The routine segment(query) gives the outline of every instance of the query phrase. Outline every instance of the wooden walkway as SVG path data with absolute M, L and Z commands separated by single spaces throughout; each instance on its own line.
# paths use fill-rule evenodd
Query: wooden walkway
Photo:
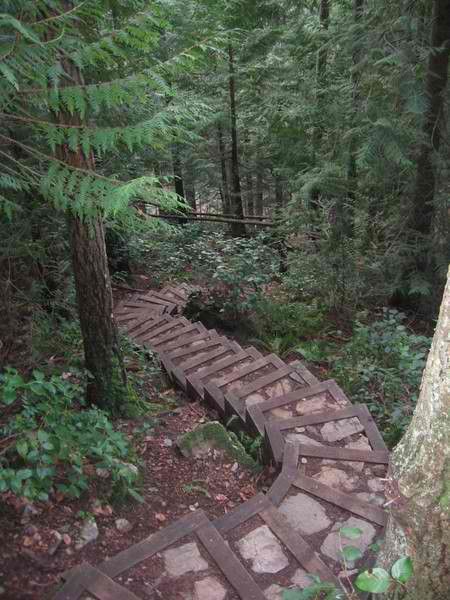
M 373 545 L 382 534 L 386 521 L 384 486 L 388 460 L 388 451 L 365 405 L 353 405 L 334 380 L 320 382 L 299 361 L 287 364 L 274 354 L 264 356 L 254 347 L 245 348 L 197 322 L 192 323 L 181 315 L 191 290 L 187 284 L 133 297 L 121 303 L 114 314 L 117 322 L 135 342 L 157 353 L 170 378 L 194 400 L 200 399 L 215 409 L 224 423 L 262 437 L 265 461 L 277 469 L 278 475 L 267 494 L 258 494 L 212 523 L 201 510 L 190 514 L 97 566 L 83 564 L 76 568 L 54 600 L 85 599 L 89 593 L 100 600 L 129 600 L 141 597 L 133 586 L 145 574 L 146 598 L 178 600 L 281 600 L 283 588 L 306 587 L 312 574 L 347 589 L 357 570 L 373 561 Z M 342 550 L 347 545 L 360 550 L 353 563 L 343 559 Z M 344 531 L 360 531 L 358 539 L 346 539 Z

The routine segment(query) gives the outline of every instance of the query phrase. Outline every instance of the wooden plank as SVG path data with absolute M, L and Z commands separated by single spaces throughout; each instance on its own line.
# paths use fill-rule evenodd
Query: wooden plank
M 204 401 L 217 411 L 222 420 L 225 416 L 225 399 L 223 394 L 221 390 L 213 383 L 207 383 L 203 388 L 203 393 Z
M 322 581 L 331 582 L 341 587 L 339 580 L 325 564 L 315 553 L 313 549 L 302 537 L 299 533 L 295 531 L 284 516 L 275 507 L 271 507 L 260 512 L 260 515 L 272 531 L 283 543 L 295 557 L 303 568 L 309 573 L 320 577 Z
M 249 431 L 255 435 L 265 435 L 265 428 L 266 420 L 263 414 L 258 405 L 253 405 L 248 407 L 247 406 L 246 419 L 246 424 Z
M 196 335 L 194 334 L 198 333 L 205 332 L 205 327 L 200 323 L 196 323 L 187 326 L 183 329 L 178 330 L 178 339 L 183 338 L 187 341 Z M 168 335 L 163 337 L 167 339 L 150 340 L 150 344 L 154 346 L 157 352 L 164 351 L 174 338 L 174 335 Z
M 270 506 L 270 502 L 267 496 L 261 493 L 258 493 L 250 499 L 228 513 L 216 519 L 213 523 L 214 526 L 222 535 L 232 530 L 257 514 L 264 508 Z
M 297 471 L 299 459 L 299 445 L 293 442 L 286 442 L 284 446 L 283 463 L 282 467 L 282 471 L 287 477 L 293 481 L 297 475 Z
M 358 405 L 358 406 L 358 415 L 361 422 L 364 426 L 366 434 L 368 438 L 373 449 L 374 450 L 389 451 L 383 439 L 367 406 L 362 404 Z
M 299 359 L 288 364 L 300 375 L 300 376 L 305 383 L 309 386 L 318 385 L 319 381 L 314 375 L 314 374 L 309 371 Z
M 324 446 L 309 446 L 305 444 L 299 444 L 299 448 L 300 456 L 336 460 L 352 461 L 365 462 L 377 464 L 388 464 L 389 460 L 389 452 L 385 451 L 371 451 L 357 450 L 338 447 Z
M 175 381 L 175 384 L 179 387 L 184 391 L 186 391 L 186 377 L 183 371 L 183 370 L 178 367 L 175 366 L 172 370 L 171 375 Z
M 271 399 L 259 404 L 259 408 L 263 414 L 269 411 L 283 406 L 291 402 L 296 401 L 304 400 L 316 395 L 328 392 L 330 395 L 333 388 L 331 384 L 333 380 L 328 380 L 311 387 L 298 389 L 276 398 Z
M 185 361 L 178 365 L 178 367 L 187 373 L 189 370 L 200 367 L 202 364 L 219 359 L 225 354 L 230 352 L 230 348 L 226 345 L 222 345 L 214 349 L 207 352 L 202 356 L 196 357 L 191 358 Z
M 356 496 L 347 494 L 304 475 L 298 474 L 293 483 L 296 487 L 313 495 L 334 505 L 344 509 L 384 527 L 387 521 L 387 513 L 379 507 L 375 506 L 356 498 Z
M 284 367 L 277 369 L 277 370 L 262 376 L 238 390 L 234 390 L 233 392 L 236 397 L 240 399 L 244 398 L 244 397 L 263 389 L 268 386 L 290 375 L 293 371 L 290 366 L 285 365 Z
M 243 351 L 233 356 L 229 356 L 206 368 L 200 373 L 189 375 L 187 378 L 187 391 L 194 396 L 198 395 L 198 396 L 203 397 L 203 380 L 233 365 L 245 360 L 254 357 L 246 350 Z
M 84 584 L 86 576 L 84 572 L 84 568 L 87 563 L 83 563 L 75 567 L 63 576 L 66 582 L 53 597 L 53 600 L 78 600 L 85 590 L 85 586 Z
M 331 422 L 355 417 L 359 419 L 359 414 L 358 405 L 339 410 L 331 410 L 321 413 L 316 413 L 309 415 L 302 416 L 285 419 L 281 419 L 276 421 L 278 427 L 281 431 L 298 427 L 303 427 Z
M 266 366 L 273 364 L 273 357 L 276 355 L 267 355 L 269 356 L 264 356 L 258 359 L 249 365 L 239 370 L 229 374 L 214 383 L 220 388 L 223 387 L 252 373 Z
M 148 538 L 119 553 L 113 557 L 103 562 L 99 567 L 101 571 L 110 577 L 115 577 L 119 575 L 124 571 L 145 560 L 168 547 L 183 537 L 192 533 L 202 525 L 208 522 L 206 515 L 202 510 L 197 510 L 176 521 L 176 522 L 155 533 Z
M 198 331 L 197 325 L 192 324 L 184 325 L 177 329 L 171 331 L 157 340 L 152 337 L 145 336 L 141 336 L 141 340 L 146 342 L 149 346 L 155 347 L 175 339 L 193 331 Z
M 142 324 L 137 328 L 132 330 L 132 332 L 128 334 L 135 338 L 137 338 L 141 335 L 146 333 L 151 330 L 164 323 L 167 323 L 174 318 L 169 315 L 163 315 L 151 321 L 147 321 Z
M 207 551 L 213 558 L 227 580 L 234 588 L 241 600 L 267 600 L 265 595 L 236 556 L 232 550 L 228 547 L 218 531 L 211 523 L 207 523 L 196 531 L 196 535 L 199 539 Z
M 182 326 L 186 326 L 191 323 L 186 319 L 182 317 L 171 319 L 171 320 L 156 328 L 152 329 L 149 333 L 145 338 L 147 340 L 151 340 L 155 337 L 159 336 L 163 333 L 171 331 L 176 328 L 181 328 Z
M 188 355 L 203 352 L 208 349 L 221 344 L 225 346 L 228 342 L 227 338 L 223 336 L 218 336 L 212 339 L 202 341 L 202 343 L 194 347 L 182 348 L 178 350 L 170 352 L 170 357 L 172 360 L 177 358 L 181 358 Z
M 116 583 L 109 577 L 97 569 L 89 565 L 87 568 L 89 572 L 89 580 L 86 586 L 86 590 L 100 600 L 140 600 L 137 596 L 130 591 Z
M 161 323 L 168 322 L 174 318 L 169 315 L 157 315 L 152 312 L 147 311 L 138 317 L 135 323 L 131 324 L 128 328 L 128 334 L 134 334 L 138 330 L 145 329 L 146 325 L 156 326 Z
M 274 505 L 278 507 L 286 496 L 290 489 L 292 485 L 292 481 L 285 473 L 281 472 L 276 479 L 268 491 L 267 496 Z
M 273 461 L 276 467 L 281 467 L 283 460 L 283 453 L 285 445 L 285 441 L 276 422 L 268 422 L 266 425 L 266 438 L 270 449 L 270 453 Z
M 169 344 L 164 348 L 164 352 L 170 356 L 171 352 L 183 348 L 181 347 L 186 347 L 190 346 L 195 342 L 211 338 L 217 336 L 217 332 L 214 330 L 209 330 L 198 334 L 187 340 L 183 339 L 174 341 Z

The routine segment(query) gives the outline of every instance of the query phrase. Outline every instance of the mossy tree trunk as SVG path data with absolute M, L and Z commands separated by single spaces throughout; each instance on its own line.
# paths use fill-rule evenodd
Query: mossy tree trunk
M 402 440 L 392 454 L 387 488 L 391 511 L 387 529 L 386 540 L 380 560 L 383 565 L 388 566 L 401 556 L 410 556 L 414 564 L 415 574 L 413 579 L 408 585 L 404 597 L 408 600 L 447 600 L 450 596 L 450 268 L 435 334 L 422 381 L 419 400 L 411 423 Z
M 87 387 L 87 401 L 103 409 L 116 413 L 120 383 L 125 384 L 123 370 L 120 378 L 120 367 L 121 363 L 113 314 L 113 298 L 107 258 L 104 226 L 101 206 L 93 207 L 89 216 L 80 215 L 74 210 L 69 210 L 67 216 L 70 248 L 75 284 L 77 304 L 84 350 L 85 366 L 90 375 Z M 72 149 L 65 144 L 57 149 L 57 157 L 70 167 L 87 171 L 95 171 L 95 164 L 92 151 L 87 157 L 80 147 Z M 81 86 L 85 83 L 80 69 L 67 57 L 62 57 L 61 64 L 66 76 L 63 80 Z M 63 110 L 54 114 L 57 123 L 80 127 L 82 123 L 78 113 L 73 114 Z M 65 2 L 64 6 L 68 11 L 73 6 L 72 2 Z

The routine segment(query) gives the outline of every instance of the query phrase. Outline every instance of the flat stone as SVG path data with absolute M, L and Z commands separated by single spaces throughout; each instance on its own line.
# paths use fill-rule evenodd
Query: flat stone
M 133 526 L 127 519 L 123 518 L 118 518 L 120 519 L 116 519 L 115 523 L 116 527 L 117 530 L 122 533 L 126 533 L 130 531 L 133 527 Z
M 289 562 L 287 558 L 284 554 L 281 546 L 277 539 L 266 525 L 264 525 L 252 531 L 243 538 L 237 542 L 238 549 L 244 559 L 252 561 L 252 570 L 257 573 L 276 573 L 282 570 L 288 566 Z
M 266 400 L 266 398 L 260 394 L 256 393 L 254 393 L 250 395 L 245 399 L 246 406 L 251 406 L 262 403 Z
M 369 443 L 367 438 L 364 436 L 360 436 L 356 441 L 346 444 L 344 448 L 359 450 L 367 451 L 371 451 L 372 449 Z M 364 468 L 364 463 L 357 461 L 352 461 L 347 463 L 350 467 L 361 473 Z
M 337 401 L 329 397 L 327 393 L 321 393 L 309 399 L 299 401 L 296 406 L 296 411 L 299 415 L 303 415 L 324 412 L 328 410 L 335 410 L 348 405 L 348 403 L 340 400 Z
M 265 393 L 267 394 L 269 398 L 273 398 L 285 395 L 293 390 L 295 386 L 294 380 L 287 378 L 281 380 L 270 386 L 264 388 Z
M 292 417 L 293 415 L 291 411 L 286 409 L 279 408 L 275 408 L 270 411 L 271 418 L 272 417 L 276 419 L 288 419 Z
M 311 575 L 304 570 L 299 567 L 294 574 L 291 580 L 293 584 L 297 587 L 302 589 L 306 588 L 311 585 L 313 581 Z
M 217 579 L 213 577 L 208 577 L 200 581 L 195 582 L 194 587 L 195 591 L 194 598 L 196 600 L 225 600 L 227 593 L 227 591 Z
M 385 482 L 377 478 L 372 479 L 368 480 L 367 484 L 369 488 L 372 492 L 380 492 L 384 493 L 385 487 Z
M 306 435 L 298 433 L 291 433 L 286 436 L 286 441 L 308 445 L 313 446 L 323 446 L 323 444 Z
M 321 468 L 320 472 L 314 475 L 313 478 L 318 481 L 335 489 L 348 492 L 355 490 L 359 483 L 358 477 L 353 477 L 346 473 L 347 472 L 331 467 L 325 466 Z
M 271 586 L 264 591 L 264 594 L 267 599 L 268 600 L 283 600 L 283 592 L 284 592 L 286 588 L 282 588 L 282 587 L 276 584 L 272 584 Z
M 98 538 L 99 532 L 97 524 L 94 519 L 87 519 L 84 523 L 81 529 L 80 536 L 80 540 L 77 544 L 77 549 L 81 548 L 87 544 L 93 542 Z
M 375 528 L 369 523 L 353 516 L 343 523 L 336 524 L 332 531 L 325 539 L 321 547 L 321 552 L 336 562 L 343 562 L 343 558 L 341 552 L 341 548 L 347 546 L 352 546 L 357 548 L 364 554 L 375 537 L 376 533 Z M 362 531 L 362 535 L 358 538 L 354 540 L 348 540 L 338 533 L 342 527 L 358 528 Z M 353 568 L 354 563 L 347 562 L 348 568 Z
M 287 497 L 282 503 L 279 508 L 280 512 L 284 515 L 292 527 L 296 530 L 305 535 L 311 535 L 319 532 L 329 527 L 332 523 L 328 517 L 325 510 L 320 503 L 304 494 L 300 493 L 295 495 Z
M 208 563 L 201 557 L 197 544 L 194 542 L 190 542 L 178 547 L 167 550 L 162 553 L 164 560 L 166 569 L 169 575 L 173 577 L 177 577 L 188 572 L 198 572 L 208 569 Z
M 329 422 L 322 426 L 321 430 L 321 434 L 325 441 L 332 442 L 338 441 L 357 433 L 364 431 L 364 427 L 357 418 L 352 418 Z
M 385 498 L 381 496 L 374 494 L 365 492 L 361 492 L 354 495 L 361 500 L 370 504 L 381 507 L 385 502 Z

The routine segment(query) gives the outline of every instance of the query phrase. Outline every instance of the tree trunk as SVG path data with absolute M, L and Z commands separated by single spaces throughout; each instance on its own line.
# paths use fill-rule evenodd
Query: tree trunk
M 275 198 L 276 208 L 280 211 L 283 207 L 284 202 L 283 183 L 281 177 L 278 175 L 274 175 L 275 194 Z
M 322 119 L 323 93 L 323 87 L 325 83 L 326 72 L 328 56 L 328 48 L 321 47 L 317 54 L 316 79 L 317 90 L 316 97 L 317 118 Z M 327 31 L 329 27 L 329 19 L 330 13 L 329 0 L 321 0 L 319 11 L 319 17 L 321 29 Z M 316 125 L 313 134 L 313 150 L 316 155 L 322 137 L 323 129 L 322 122 Z
M 182 165 L 180 155 L 180 149 L 176 143 L 172 148 L 172 157 L 173 167 L 174 181 L 175 193 L 182 198 L 185 199 L 184 183 L 183 176 Z
M 115 380 L 115 376 L 118 372 L 120 361 L 114 357 L 119 350 L 116 344 L 117 337 L 112 312 L 113 304 L 110 277 L 108 268 L 103 221 L 100 208 L 91 218 L 82 218 L 72 211 L 68 211 L 68 220 L 69 238 L 75 283 L 77 303 L 85 357 L 85 367 L 92 377 L 88 380 L 87 391 L 87 401 L 109 411 L 116 411 L 120 392 L 114 385 L 120 383 L 120 379 Z M 71 167 L 94 171 L 95 167 L 93 155 L 86 157 L 80 147 L 73 151 L 66 144 L 58 148 L 58 157 Z M 73 82 L 81 86 L 84 82 L 79 68 L 68 59 L 64 58 L 60 63 L 67 74 L 66 81 Z M 58 122 L 79 126 L 82 122 L 77 114 L 72 115 L 67 112 L 60 112 L 55 115 Z M 66 7 L 70 9 L 70 3 L 66 3 Z
M 247 215 L 252 216 L 254 215 L 254 205 L 253 182 L 253 178 L 251 172 L 250 172 L 246 175 L 247 193 Z
M 450 53 L 450 0 L 434 0 L 432 24 L 431 47 L 426 78 L 425 90 L 428 101 L 428 105 L 424 116 L 423 133 L 423 141 L 420 147 L 417 163 L 417 174 L 414 197 L 413 227 L 419 234 L 428 235 L 431 231 L 434 211 L 435 177 L 435 166 L 433 162 L 433 155 L 439 151 L 442 135 L 444 131 L 444 111 L 445 95 L 448 79 L 448 72 Z
M 218 140 L 219 151 L 221 167 L 222 185 L 221 193 L 222 197 L 223 211 L 224 214 L 228 214 L 231 212 L 230 195 L 226 158 L 225 147 L 223 136 L 222 126 L 220 121 L 217 126 Z
M 264 212 L 263 180 L 263 175 L 261 162 L 257 154 L 256 163 L 256 202 L 255 209 L 256 215 L 262 216 Z
M 232 189 L 231 196 L 232 214 L 239 219 L 243 219 L 244 215 L 241 189 L 239 169 L 238 143 L 237 136 L 237 124 L 236 101 L 235 83 L 234 60 L 233 48 L 231 44 L 228 46 L 229 66 L 229 88 L 230 102 L 231 124 L 231 132 L 232 148 L 231 157 Z M 245 225 L 241 223 L 233 223 L 231 226 L 231 231 L 234 236 L 246 236 L 246 231 Z
M 405 599 L 410 600 L 448 600 L 450 587 L 450 365 L 450 268 L 435 334 L 423 376 L 419 400 L 411 423 L 405 435 L 392 454 L 387 489 L 391 512 L 386 533 L 386 540 L 380 560 L 383 565 L 388 566 L 401 556 L 410 556 L 414 565 L 415 576 L 408 585 Z
M 113 302 L 107 262 L 103 222 L 99 216 L 87 223 L 70 213 L 68 217 L 69 236 L 72 262 L 75 280 L 77 303 L 84 348 L 85 364 L 93 379 L 88 381 L 87 398 L 89 402 L 107 410 L 116 411 L 117 390 L 114 390 L 114 374 L 115 334 L 112 316 Z
M 360 61 L 360 53 L 359 42 L 357 38 L 359 35 L 359 28 L 356 27 L 355 38 L 353 42 L 352 63 L 353 68 L 352 75 L 352 126 L 360 110 L 360 75 L 357 67 Z M 348 166 L 347 172 L 348 182 L 348 195 L 350 200 L 354 202 L 356 194 L 357 184 L 357 170 L 356 163 L 357 141 L 355 135 L 352 135 L 350 140 Z M 353 16 L 355 26 L 359 25 L 364 11 L 364 6 L 365 0 L 353 0 Z M 346 228 L 350 234 L 351 225 Z

